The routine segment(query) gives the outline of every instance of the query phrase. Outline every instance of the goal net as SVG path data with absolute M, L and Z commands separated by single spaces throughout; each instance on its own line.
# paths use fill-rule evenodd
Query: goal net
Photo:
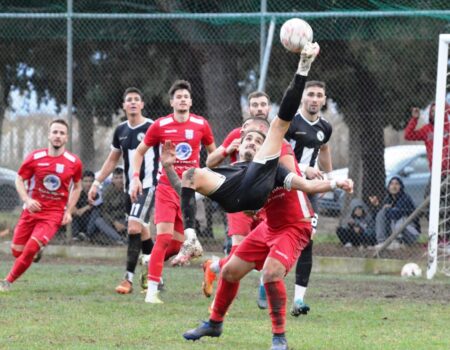
M 431 184 L 429 220 L 429 233 L 428 254 L 427 279 L 432 279 L 437 272 L 442 272 L 450 277 L 450 174 L 449 124 L 450 104 L 448 103 L 450 86 L 448 69 L 449 61 L 449 52 L 450 34 L 440 34 L 439 39 L 438 64 L 437 70 L 436 99 L 434 129 L 433 152 L 431 178 Z

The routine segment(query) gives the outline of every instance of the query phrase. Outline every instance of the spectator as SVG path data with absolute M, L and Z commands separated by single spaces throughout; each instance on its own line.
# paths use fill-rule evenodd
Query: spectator
M 91 171 L 87 170 L 83 172 L 82 183 L 82 189 L 79 200 L 76 205 L 76 208 L 72 214 L 73 218 L 72 227 L 72 239 L 75 241 L 84 241 L 94 233 L 95 227 L 95 220 L 99 215 L 99 209 L 98 207 L 102 201 L 99 197 L 92 206 L 88 201 L 88 192 L 95 179 L 95 174 Z
M 113 170 L 112 183 L 104 191 L 103 196 L 102 215 L 95 219 L 95 226 L 109 243 L 113 243 L 123 245 L 125 242 L 123 237 L 126 236 L 126 230 L 127 228 L 125 215 L 126 209 L 126 197 L 127 195 L 124 190 L 124 170 L 118 167 Z
M 376 221 L 375 225 L 377 244 L 377 248 L 381 246 L 384 241 L 390 236 L 390 234 L 398 229 L 415 209 L 414 203 L 411 197 L 405 192 L 403 183 L 399 177 L 395 176 L 390 179 L 387 188 L 387 194 L 381 206 L 377 196 L 369 197 L 370 202 L 376 213 Z M 388 248 L 391 249 L 398 249 L 401 243 L 409 245 L 417 241 L 420 233 L 420 226 L 419 219 L 417 216 L 412 223 L 407 226 L 404 230 Z
M 355 198 L 350 204 L 350 212 L 344 220 L 343 219 L 342 226 L 337 227 L 337 235 L 341 242 L 345 247 L 360 246 L 372 246 L 376 244 L 375 227 L 374 220 L 365 203 L 360 199 Z

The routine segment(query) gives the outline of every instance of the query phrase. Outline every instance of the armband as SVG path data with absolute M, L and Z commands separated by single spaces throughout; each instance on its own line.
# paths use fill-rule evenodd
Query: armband
M 333 176 L 332 172 L 327 172 L 329 173 L 325 173 L 326 176 L 328 180 L 333 180 Z

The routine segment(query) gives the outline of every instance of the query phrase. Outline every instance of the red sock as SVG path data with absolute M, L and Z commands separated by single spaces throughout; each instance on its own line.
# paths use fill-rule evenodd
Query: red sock
M 221 270 L 224 265 L 225 265 L 234 253 L 238 246 L 239 245 L 234 245 L 233 247 L 232 245 L 229 255 L 219 260 L 219 266 Z
M 272 322 L 272 333 L 285 333 L 286 313 L 286 304 L 287 300 L 285 284 L 283 280 L 265 283 L 263 283 L 266 291 L 270 314 Z
M 239 287 L 239 282 L 229 282 L 220 277 L 216 294 L 214 301 L 211 315 L 210 319 L 217 322 L 222 322 L 227 311 L 237 294 Z
M 182 242 L 172 239 L 166 251 L 164 260 L 166 261 L 167 260 L 171 257 L 177 254 L 181 248 Z
M 172 239 L 172 235 L 168 233 L 161 234 L 157 234 L 156 241 L 151 254 L 148 269 L 148 279 L 159 283 L 162 273 L 166 251 Z
M 29 239 L 25 246 L 23 251 L 21 255 L 16 259 L 12 268 L 6 279 L 8 281 L 11 283 L 18 279 L 25 271 L 29 268 L 33 261 L 33 259 L 36 254 L 40 249 L 40 246 L 35 239 Z

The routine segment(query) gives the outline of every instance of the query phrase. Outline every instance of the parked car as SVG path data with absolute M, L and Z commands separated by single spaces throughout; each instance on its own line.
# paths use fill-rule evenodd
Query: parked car
M 10 211 L 17 207 L 20 203 L 20 199 L 16 191 L 15 186 L 15 181 L 17 174 L 15 171 L 6 168 L 0 167 L 0 211 Z
M 412 198 L 418 207 L 423 201 L 425 192 L 430 176 L 430 172 L 427 159 L 425 145 L 399 145 L 385 148 L 384 158 L 385 164 L 386 182 L 386 186 L 391 178 L 394 176 L 400 177 L 404 184 L 405 190 Z M 345 192 L 337 188 L 335 191 L 325 193 L 318 201 L 319 211 L 322 213 L 329 213 L 335 215 L 340 214 L 344 204 Z M 332 173 L 334 179 L 344 179 L 348 177 L 348 168 L 335 169 Z

